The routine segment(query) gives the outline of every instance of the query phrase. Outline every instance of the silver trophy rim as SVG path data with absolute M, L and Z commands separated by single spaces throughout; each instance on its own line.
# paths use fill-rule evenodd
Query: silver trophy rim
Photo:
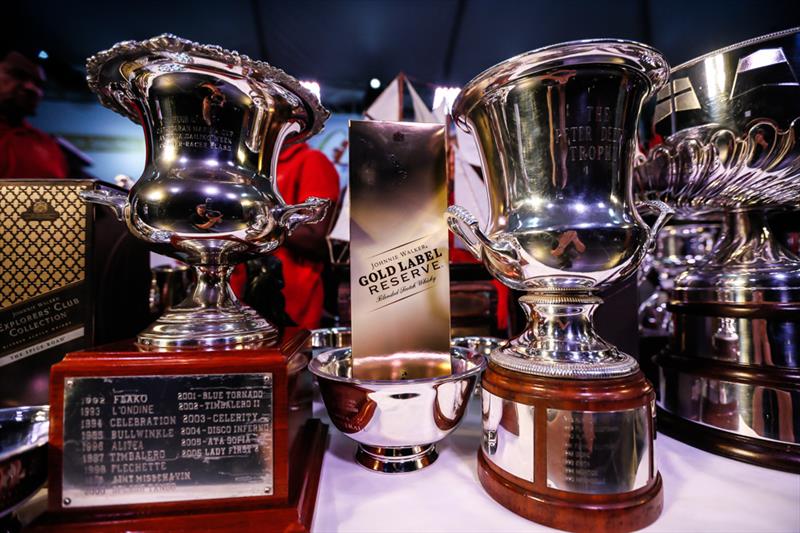
M 711 57 L 727 53 L 775 39 L 785 37 L 796 33 L 800 33 L 800 26 L 774 32 L 729 45 L 725 47 L 709 52 L 703 55 L 689 60 L 679 65 L 672 68 L 673 73 L 678 71 L 695 65 Z
M 329 373 L 324 370 L 325 365 L 333 360 L 352 357 L 352 347 L 336 348 L 324 351 L 314 356 L 308 365 L 308 370 L 317 377 L 322 379 L 354 385 L 373 386 L 389 386 L 423 384 L 431 385 L 459 381 L 474 375 L 478 375 L 483 372 L 487 364 L 486 359 L 483 355 L 474 350 L 459 346 L 451 346 L 449 352 L 451 358 L 460 358 L 469 363 L 470 367 L 461 372 L 454 371 L 446 375 L 424 378 L 396 380 L 374 380 L 340 376 Z
M 121 60 L 133 61 L 155 54 L 195 54 L 206 59 L 216 60 L 233 68 L 239 68 L 246 72 L 248 76 L 258 81 L 277 84 L 295 95 L 302 101 L 309 113 L 309 119 L 303 129 L 286 142 L 294 143 L 302 141 L 320 132 L 330 113 L 310 90 L 302 86 L 299 80 L 266 62 L 250 58 L 249 56 L 214 45 L 205 45 L 169 33 L 165 33 L 142 41 L 131 40 L 119 42 L 108 49 L 97 53 L 86 59 L 87 83 L 90 89 L 97 94 L 102 105 L 129 119 L 137 125 L 141 125 L 140 117 L 111 96 L 113 90 L 111 85 L 124 79 L 105 79 L 103 69 L 109 62 Z
M 466 126 L 465 118 L 480 99 L 512 81 L 533 75 L 542 71 L 558 66 L 601 64 L 613 58 L 614 63 L 619 64 L 620 58 L 619 50 L 605 52 L 597 46 L 612 45 L 625 49 L 629 53 L 623 58 L 629 61 L 628 66 L 640 73 L 649 81 L 648 96 L 653 94 L 666 84 L 670 75 L 670 67 L 663 54 L 652 46 L 632 40 L 620 39 L 584 39 L 550 45 L 522 53 L 498 63 L 479 74 L 466 84 L 453 105 L 452 112 L 453 120 L 462 128 Z

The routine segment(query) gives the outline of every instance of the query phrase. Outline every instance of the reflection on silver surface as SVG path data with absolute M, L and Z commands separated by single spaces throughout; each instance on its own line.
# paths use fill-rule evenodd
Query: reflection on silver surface
M 490 215 L 487 228 L 480 228 L 476 219 L 460 206 L 451 206 L 447 212 L 449 228 L 463 239 L 473 255 L 484 263 L 491 274 L 509 287 L 528 292 L 522 300 L 532 322 L 526 331 L 493 353 L 492 360 L 502 367 L 518 371 L 557 377 L 598 378 L 630 374 L 638 369 L 634 360 L 600 338 L 592 327 L 591 316 L 600 301 L 597 293 L 635 272 L 672 210 L 661 202 L 650 202 L 647 207 L 660 213 L 652 228 L 642 221 L 631 195 L 631 176 L 637 119 L 643 102 L 666 82 L 670 70 L 664 57 L 652 48 L 633 42 L 613 40 L 586 40 L 552 46 L 519 55 L 484 71 L 465 86 L 453 108 L 454 121 L 471 132 L 478 145 L 489 197 Z
M 747 383 L 738 383 L 705 377 L 669 368 L 660 367 L 659 406 L 669 412 L 689 421 L 743 436 L 796 445 L 796 453 L 800 454 L 800 390 L 784 389 Z
M 46 480 L 48 467 L 47 450 L 49 423 L 49 406 L 39 406 L 6 408 L 0 409 L 0 518 L 13 511 L 21 505 L 43 485 Z
M 324 216 L 329 201 L 311 197 L 296 205 L 286 205 L 275 185 L 278 154 L 283 144 L 302 140 L 319 131 L 329 114 L 309 91 L 278 68 L 219 47 L 202 45 L 167 34 L 140 42 L 126 41 L 87 59 L 87 82 L 103 104 L 142 126 L 148 143 L 144 172 L 127 195 L 102 188 L 82 194 L 85 200 L 110 206 L 136 237 L 146 242 L 153 251 L 181 260 L 195 268 L 197 280 L 193 293 L 166 312 L 137 338 L 141 344 L 164 347 L 229 345 L 276 340 L 276 328 L 236 299 L 228 280 L 235 264 L 275 250 L 298 224 L 319 222 Z
M 719 360 L 749 366 L 778 367 L 790 369 L 800 369 L 800 324 L 795 320 L 785 318 L 737 318 L 675 313 L 676 334 L 674 341 L 676 353 L 685 356 Z
M 674 288 L 674 279 L 687 268 L 705 260 L 714 245 L 720 226 L 711 220 L 700 223 L 680 224 L 669 224 L 662 229 L 657 238 L 655 248 L 645 259 L 640 269 L 640 285 L 646 278 L 655 284 L 655 291 L 641 303 L 638 310 L 640 334 L 644 336 L 668 336 L 673 332 L 672 315 L 668 310 L 669 292 Z
M 450 350 L 452 375 L 408 380 L 365 380 L 352 378 L 352 354 L 350 348 L 330 350 L 317 355 L 309 364 L 309 370 L 317 376 L 324 403 L 331 420 L 338 429 L 357 442 L 362 450 L 356 455 L 359 463 L 371 469 L 387 473 L 406 472 L 424 467 L 435 459 L 435 443 L 441 440 L 456 428 L 464 414 L 474 387 L 486 364 L 484 356 L 463 348 L 454 347 Z M 393 361 L 387 361 L 386 366 L 401 369 L 406 354 L 397 354 Z M 415 362 L 424 365 L 424 354 L 415 354 Z
M 534 432 L 535 428 L 534 407 L 501 398 L 483 389 L 482 394 L 482 419 L 483 425 L 482 448 L 486 458 L 504 471 L 530 482 L 534 482 Z
M 554 409 L 547 409 L 547 487 L 570 492 L 589 494 L 609 494 L 629 492 L 646 486 L 652 477 L 652 418 L 646 405 L 632 410 L 601 412 L 577 411 Z

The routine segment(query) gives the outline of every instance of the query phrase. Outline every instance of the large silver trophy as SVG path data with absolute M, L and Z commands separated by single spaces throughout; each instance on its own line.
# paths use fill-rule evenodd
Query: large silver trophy
M 637 192 L 642 199 L 660 199 L 675 208 L 683 218 L 722 214 L 721 236 L 706 258 L 676 277 L 669 307 L 674 317 L 675 332 L 671 349 L 657 359 L 661 374 L 660 404 L 663 429 L 695 445 L 742 460 L 800 472 L 800 379 L 800 259 L 782 244 L 770 227 L 770 216 L 800 208 L 800 27 L 743 42 L 701 57 L 673 69 L 671 81 L 658 95 L 652 129 L 664 139 L 636 166 Z
M 526 331 L 492 352 L 483 381 L 483 442 L 479 458 L 479 476 L 486 491 L 519 514 L 551 526 L 573 530 L 615 525 L 614 529 L 639 529 L 655 520 L 661 509 L 661 482 L 653 461 L 653 389 L 640 372 L 637 361 L 598 336 L 592 325 L 592 313 L 602 301 L 598 294 L 636 271 L 672 211 L 660 200 L 648 203 L 659 214 L 653 227 L 646 226 L 636 209 L 632 193 L 632 166 L 635 153 L 637 120 L 643 102 L 666 82 L 670 71 L 662 55 L 649 47 L 624 40 L 579 41 L 529 52 L 496 65 L 466 84 L 453 108 L 454 121 L 474 135 L 481 157 L 491 212 L 488 228 L 480 228 L 475 218 L 457 205 L 448 210 L 448 224 L 499 281 L 526 293 L 520 300 L 531 321 Z
M 235 263 L 275 250 L 298 224 L 317 222 L 323 218 L 329 201 L 312 197 L 298 205 L 286 205 L 275 185 L 277 158 L 283 143 L 300 141 L 318 132 L 329 114 L 314 96 L 296 80 L 273 66 L 215 46 L 200 45 L 171 35 L 164 35 L 141 42 L 125 41 L 87 60 L 88 86 L 99 95 L 101 103 L 144 127 L 147 149 L 145 170 L 128 195 L 97 191 L 84 195 L 87 200 L 109 205 L 128 226 L 132 234 L 148 243 L 153 251 L 184 261 L 196 269 L 197 285 L 186 300 L 166 311 L 156 322 L 138 336 L 139 343 L 165 347 L 226 345 L 274 340 L 276 328 L 235 298 L 228 281 Z
M 624 375 L 636 371 L 636 361 L 599 337 L 592 328 L 591 315 L 600 302 L 598 292 L 635 272 L 672 210 L 659 200 L 648 203 L 661 213 L 653 229 L 644 224 L 633 204 L 631 173 L 637 118 L 643 100 L 666 82 L 669 70 L 661 54 L 641 45 L 614 41 L 590 41 L 545 49 L 504 62 L 478 76 L 465 87 L 454 107 L 454 120 L 476 137 L 488 189 L 491 214 L 488 227 L 482 230 L 474 217 L 458 205 L 448 209 L 449 227 L 467 243 L 471 252 L 504 284 L 527 293 L 521 300 L 533 316 L 529 329 L 491 356 L 494 362 L 513 369 L 547 376 L 586 378 Z

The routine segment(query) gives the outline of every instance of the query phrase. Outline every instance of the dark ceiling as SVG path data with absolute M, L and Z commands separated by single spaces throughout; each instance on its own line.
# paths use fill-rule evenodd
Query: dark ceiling
M 315 79 L 321 83 L 325 102 L 336 107 L 360 103 L 369 78 L 376 77 L 386 82 L 402 70 L 424 90 L 435 84 L 461 85 L 490 65 L 523 51 L 558 42 L 593 37 L 618 37 L 648 42 L 664 52 L 673 65 L 731 43 L 800 24 L 800 2 L 796 0 L 661 1 L 645 0 L 592 1 L 588 0 L 428 0 L 304 0 L 154 1 L 116 2 L 95 0 L 77 1 L 15 1 L 12 14 L 2 19 L 6 44 L 31 50 L 47 50 L 50 72 L 62 94 L 81 92 L 81 70 L 84 58 L 121 40 L 146 38 L 167 31 L 196 41 L 217 44 L 266 60 L 303 79 Z

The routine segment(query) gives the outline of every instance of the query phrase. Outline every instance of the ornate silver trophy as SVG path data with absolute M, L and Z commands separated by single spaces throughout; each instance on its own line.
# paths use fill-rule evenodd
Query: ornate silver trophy
M 296 80 L 273 66 L 215 46 L 200 45 L 171 35 L 164 35 L 141 42 L 125 41 L 87 60 L 88 86 L 98 94 L 102 104 L 143 126 L 147 146 L 146 163 L 142 176 L 127 195 L 96 191 L 85 195 L 86 200 L 109 205 L 135 236 L 150 244 L 152 251 L 182 260 L 197 270 L 197 285 L 187 299 L 168 310 L 137 338 L 141 344 L 165 347 L 228 345 L 273 340 L 277 329 L 236 298 L 228 283 L 234 264 L 275 250 L 298 224 L 317 222 L 323 218 L 329 201 L 312 197 L 297 205 L 286 205 L 275 185 L 277 157 L 284 142 L 298 142 L 318 132 L 329 114 L 314 96 Z
M 669 306 L 674 316 L 675 333 L 670 351 L 656 359 L 662 375 L 659 402 L 662 428 L 691 444 L 745 461 L 800 472 L 800 383 L 798 379 L 800 335 L 800 259 L 779 242 L 769 225 L 770 214 L 800 207 L 800 27 L 740 43 L 687 62 L 672 70 L 671 83 L 659 93 L 652 127 L 664 140 L 637 167 L 637 190 L 641 198 L 665 200 L 685 218 L 722 213 L 721 236 L 706 258 L 676 277 Z
M 476 219 L 458 205 L 448 209 L 448 223 L 496 278 L 510 287 L 527 292 L 520 300 L 531 321 L 526 331 L 492 352 L 483 381 L 484 439 L 479 458 L 479 476 L 486 491 L 519 514 L 554 527 L 585 530 L 618 520 L 616 529 L 640 528 L 655 520 L 661 509 L 661 481 L 653 462 L 652 390 L 634 359 L 599 337 L 592 327 L 592 313 L 601 302 L 600 291 L 634 273 L 672 211 L 661 201 L 648 202 L 660 215 L 652 228 L 645 225 L 634 206 L 631 179 L 637 122 L 642 103 L 668 80 L 669 67 L 661 54 L 646 46 L 626 41 L 602 40 L 567 43 L 523 54 L 499 64 L 476 77 L 462 91 L 452 111 L 458 125 L 472 132 L 478 145 L 488 189 L 491 214 L 487 229 L 479 228 Z

